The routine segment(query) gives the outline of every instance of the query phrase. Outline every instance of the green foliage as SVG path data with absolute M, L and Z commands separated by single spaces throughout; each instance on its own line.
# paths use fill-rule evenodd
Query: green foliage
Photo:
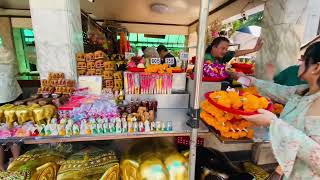
M 263 17 L 263 11 L 259 12 L 255 14 L 251 15 L 247 18 L 247 20 L 240 19 L 233 22 L 232 25 L 233 32 L 234 32 L 242 28 L 255 25 L 256 26 L 261 26 Z

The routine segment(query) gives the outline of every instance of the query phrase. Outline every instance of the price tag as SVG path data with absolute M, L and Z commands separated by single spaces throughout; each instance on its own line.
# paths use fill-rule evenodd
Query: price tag
M 173 65 L 175 62 L 175 58 L 173 57 L 169 57 L 171 58 L 165 58 L 165 63 L 171 65 Z
M 159 58 L 151 58 L 150 60 L 150 64 L 161 64 L 161 59 Z
M 180 52 L 180 59 L 183 60 L 188 60 L 188 57 L 189 53 L 185 52 Z
M 125 59 L 129 60 L 129 62 L 134 55 L 135 57 L 135 53 L 127 52 L 125 52 Z

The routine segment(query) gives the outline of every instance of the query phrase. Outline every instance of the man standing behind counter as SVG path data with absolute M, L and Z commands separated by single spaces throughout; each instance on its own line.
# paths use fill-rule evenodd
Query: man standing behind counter
M 157 52 L 158 52 L 161 58 L 161 64 L 163 64 L 167 62 L 168 61 L 172 62 L 168 64 L 172 67 L 176 67 L 176 63 L 177 63 L 175 58 L 168 50 L 164 45 L 159 45 L 157 48 Z
M 230 43 L 230 41 L 225 37 L 216 37 L 208 47 L 206 50 L 205 55 L 205 61 L 210 60 L 208 61 L 214 62 L 216 61 L 222 64 L 224 64 L 228 62 L 234 57 L 244 56 L 245 55 L 256 52 L 260 50 L 263 44 L 261 39 L 259 38 L 254 48 L 252 49 L 242 50 L 230 51 L 228 50 Z

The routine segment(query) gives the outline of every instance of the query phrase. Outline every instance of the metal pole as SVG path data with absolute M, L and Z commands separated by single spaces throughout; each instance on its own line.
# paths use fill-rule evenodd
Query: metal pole
M 195 178 L 196 153 L 197 137 L 198 129 L 199 125 L 200 105 L 200 91 L 202 80 L 203 63 L 205 50 L 205 38 L 207 26 L 207 22 L 209 9 L 209 0 L 201 0 L 200 10 L 199 15 L 198 38 L 197 47 L 196 61 L 195 70 L 195 94 L 194 96 L 195 100 L 194 100 L 192 120 L 193 121 L 191 138 L 190 144 L 189 165 L 190 165 L 189 170 L 189 178 L 190 180 L 194 180 Z

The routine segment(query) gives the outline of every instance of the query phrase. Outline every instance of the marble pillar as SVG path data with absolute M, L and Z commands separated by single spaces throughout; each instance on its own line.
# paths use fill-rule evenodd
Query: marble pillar
M 299 55 L 304 29 L 304 19 L 306 11 L 308 4 L 308 0 L 269 0 L 266 4 L 264 12 L 264 17 L 262 27 L 262 32 L 261 36 L 264 42 L 264 46 L 258 54 L 257 59 L 257 67 L 256 69 L 257 73 L 257 77 L 262 79 L 266 78 L 265 69 L 265 65 L 268 63 L 273 63 L 276 67 L 278 72 L 292 65 L 296 64 Z
M 41 79 L 47 78 L 48 72 L 64 72 L 67 79 L 76 79 L 77 75 L 76 70 L 76 65 L 75 54 L 78 52 L 83 52 L 83 45 L 81 19 L 80 5 L 78 0 L 29 0 L 32 22 L 35 38 L 38 68 Z
M 0 17 L 0 36 L 2 40 L 3 45 L 11 49 L 12 50 L 14 49 L 13 40 L 12 30 L 11 21 L 9 17 Z
M 307 11 L 305 19 L 305 25 L 303 39 L 302 43 L 305 44 L 311 41 L 317 36 L 319 28 L 320 28 L 320 0 L 309 0 Z

